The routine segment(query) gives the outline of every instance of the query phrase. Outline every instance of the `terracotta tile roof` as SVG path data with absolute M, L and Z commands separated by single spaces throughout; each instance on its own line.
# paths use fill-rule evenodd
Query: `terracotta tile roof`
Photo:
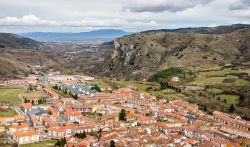
M 10 126 L 9 128 L 14 128 L 19 129 L 29 127 L 29 124 L 27 123 L 21 123 L 23 124 L 18 125 L 20 124 Z
M 65 111 L 64 114 L 68 116 L 76 116 L 80 117 L 81 115 L 81 113 L 77 111 L 72 111 L 74 110 L 70 111 Z
M 222 127 L 232 129 L 230 130 L 235 130 L 239 132 L 242 132 L 250 134 L 250 131 L 241 129 L 228 124 L 223 124 Z
M 129 114 L 135 117 L 139 120 L 146 121 L 155 120 L 151 117 L 146 116 L 136 113 L 131 113 L 133 114 Z
M 25 117 L 21 115 L 16 115 L 15 117 L 16 121 L 26 120 L 25 119 Z
M 66 129 L 75 129 L 75 126 L 71 125 L 67 126 L 63 126 L 51 127 L 47 129 L 50 131 L 64 132 Z
M 193 139 L 185 139 L 185 143 L 186 142 L 190 144 L 194 144 L 199 141 L 196 141 L 198 140 Z
M 20 107 L 23 107 L 25 109 L 29 109 L 33 106 L 32 105 L 31 103 L 24 103 L 20 105 L 22 106 Z
M 20 131 L 14 132 L 14 136 L 20 137 L 31 136 L 38 135 L 38 133 L 32 130 L 27 130 L 29 131 Z
M 51 107 L 50 109 L 49 107 L 49 111 L 52 113 L 57 113 L 59 111 L 56 109 Z

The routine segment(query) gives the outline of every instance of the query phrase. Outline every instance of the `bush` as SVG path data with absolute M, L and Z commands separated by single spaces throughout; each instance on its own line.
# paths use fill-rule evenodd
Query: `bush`
M 164 79 L 168 79 L 179 74 L 183 73 L 183 70 L 179 68 L 172 67 L 172 68 L 167 69 L 160 71 L 153 75 L 152 80 L 153 81 L 158 81 L 158 82 Z

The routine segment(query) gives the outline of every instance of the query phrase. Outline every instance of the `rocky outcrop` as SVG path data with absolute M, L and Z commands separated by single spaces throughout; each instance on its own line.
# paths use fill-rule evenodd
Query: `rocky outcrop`
M 119 38 L 114 41 L 114 48 L 111 56 L 107 58 L 101 69 L 100 74 L 121 79 L 138 80 L 146 79 L 156 71 L 172 67 L 190 68 L 200 66 L 214 64 L 226 64 L 237 59 L 238 56 L 245 56 L 249 55 L 250 29 L 245 29 L 239 30 L 232 33 L 221 35 L 202 34 L 190 33 L 177 33 L 155 32 L 137 34 Z

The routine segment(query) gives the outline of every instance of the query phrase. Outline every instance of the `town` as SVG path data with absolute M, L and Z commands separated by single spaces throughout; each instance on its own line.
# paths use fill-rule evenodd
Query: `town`
M 67 75 L 53 74 L 49 74 L 46 78 L 36 75 L 30 75 L 25 79 L 4 81 L 2 85 L 26 85 L 27 89 L 25 93 L 20 93 L 19 96 L 22 102 L 19 106 L 13 108 L 17 115 L 0 118 L 0 131 L 6 139 L 15 144 L 35 144 L 50 140 L 55 140 L 53 145 L 73 147 L 80 146 L 92 147 L 107 146 L 181 146 L 189 147 L 190 146 L 214 146 L 218 147 L 223 146 L 239 146 L 250 145 L 250 122 L 238 116 L 216 111 L 211 114 L 209 114 L 199 109 L 198 105 L 189 103 L 182 99 L 178 99 L 167 101 L 163 99 L 159 99 L 147 93 L 133 90 L 129 88 L 119 88 L 110 92 L 102 92 L 98 85 L 87 84 L 96 79 L 89 76 Z M 10 104 L 1 102 L 1 110 L 6 109 L 11 109 Z M 34 97 L 37 92 L 44 96 L 41 100 Z

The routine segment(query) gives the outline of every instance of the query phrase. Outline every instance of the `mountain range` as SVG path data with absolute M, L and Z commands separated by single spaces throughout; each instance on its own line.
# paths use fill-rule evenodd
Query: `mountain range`
M 27 37 L 37 41 L 81 41 L 98 40 L 107 41 L 111 41 L 118 37 L 123 37 L 121 36 L 132 34 L 131 32 L 126 32 L 122 30 L 112 29 L 99 29 L 101 30 L 96 30 L 88 32 L 83 32 L 75 33 L 71 32 L 65 33 L 47 32 L 35 32 L 21 33 L 17 34 L 24 37 Z

